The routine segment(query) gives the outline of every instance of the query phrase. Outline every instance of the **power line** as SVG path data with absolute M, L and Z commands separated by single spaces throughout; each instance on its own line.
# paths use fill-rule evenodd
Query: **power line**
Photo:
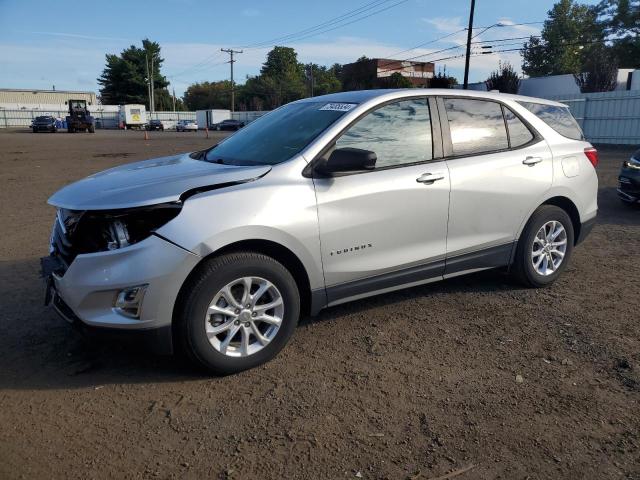
M 409 0 L 402 0 L 384 8 L 376 10 L 374 9 L 394 0 L 376 0 L 365 4 L 358 8 L 301 31 L 264 41 L 258 42 L 244 46 L 243 49 L 259 49 L 263 45 L 267 46 L 275 41 L 288 40 L 299 40 L 337 29 L 380 13 L 408 1 Z M 192 73 L 192 69 L 201 70 L 227 62 L 222 62 L 211 65 L 210 62 L 216 59 L 219 53 L 211 55 L 199 62 L 175 74 L 168 76 L 174 78 L 182 76 L 187 73 Z M 348 18 L 358 17 L 351 21 L 345 22 Z M 332 28 L 324 29 L 322 28 L 334 26 Z M 372 12 L 363 16 L 368 12 Z
M 526 22 L 507 24 L 500 22 L 487 26 L 476 27 L 472 30 L 483 30 L 471 38 L 475 38 L 489 29 L 498 27 L 503 28 L 521 26 L 544 23 L 543 21 L 536 21 L 534 22 Z M 388 55 L 391 57 L 398 55 L 402 53 L 414 50 L 431 43 L 435 43 L 448 37 L 467 31 L 467 28 L 463 28 L 459 30 L 446 35 L 437 39 L 431 40 L 407 49 Z M 394 64 L 398 62 L 404 62 L 431 55 L 445 51 L 463 47 L 465 45 L 460 45 L 444 49 L 403 59 L 393 59 L 389 62 L 379 66 L 383 67 Z M 512 39 L 521 38 L 530 38 L 531 36 L 525 37 L 516 37 Z M 479 42 L 471 42 L 475 44 Z
M 242 48 L 247 49 L 259 48 L 262 46 L 289 39 L 296 36 L 308 34 L 309 33 L 340 22 L 344 20 L 360 14 L 377 7 L 392 0 L 375 0 L 343 14 L 316 25 L 312 26 L 300 31 L 266 40 L 242 46 Z

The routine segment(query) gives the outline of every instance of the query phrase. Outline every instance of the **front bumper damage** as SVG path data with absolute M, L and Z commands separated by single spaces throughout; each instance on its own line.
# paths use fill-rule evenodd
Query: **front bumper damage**
M 119 337 L 126 336 L 148 340 L 153 351 L 168 353 L 172 351 L 171 336 L 171 326 L 174 306 L 181 287 L 189 274 L 199 261 L 201 257 L 155 235 L 151 235 L 145 240 L 125 248 L 109 251 L 77 255 L 68 267 L 55 255 L 43 258 L 41 263 L 46 285 L 45 301 L 52 306 L 60 316 L 75 326 L 88 333 L 106 334 Z M 132 318 L 124 314 L 116 308 L 117 295 L 125 289 L 145 284 L 145 291 L 141 306 L 139 318 Z

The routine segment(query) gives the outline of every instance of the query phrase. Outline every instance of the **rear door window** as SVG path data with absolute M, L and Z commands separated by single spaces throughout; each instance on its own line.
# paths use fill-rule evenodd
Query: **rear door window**
M 534 136 L 527 126 L 508 108 L 503 106 L 504 117 L 507 124 L 510 143 L 510 148 L 518 148 L 528 143 L 533 140 Z
M 536 103 L 532 102 L 518 102 L 538 117 L 559 134 L 574 140 L 584 140 L 584 136 L 580 127 L 570 112 L 568 107 Z
M 509 145 L 506 128 L 500 103 L 476 99 L 456 98 L 445 98 L 444 102 L 448 120 L 454 156 L 475 155 L 508 149 Z

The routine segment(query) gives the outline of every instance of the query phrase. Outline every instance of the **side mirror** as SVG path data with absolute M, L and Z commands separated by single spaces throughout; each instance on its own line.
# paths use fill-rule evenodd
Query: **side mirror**
M 377 159 L 375 152 L 357 148 L 347 147 L 336 149 L 332 152 L 328 159 L 321 159 L 314 169 L 322 175 L 330 176 L 335 173 L 368 170 L 374 170 Z

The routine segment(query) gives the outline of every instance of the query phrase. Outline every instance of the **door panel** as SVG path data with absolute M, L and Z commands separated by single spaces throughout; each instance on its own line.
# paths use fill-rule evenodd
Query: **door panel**
M 437 161 L 429 163 L 379 170 L 368 173 L 314 180 L 316 191 L 325 282 L 327 287 L 439 261 L 442 265 L 423 273 L 427 276 L 438 276 L 443 274 L 450 184 L 446 161 Z M 428 172 L 442 178 L 432 183 L 420 183 L 416 180 Z
M 536 140 L 535 132 L 507 107 L 496 101 L 458 97 L 438 99 L 438 108 L 441 114 L 445 153 L 455 157 L 447 161 L 450 173 L 451 189 L 447 244 L 447 258 L 446 275 L 461 271 L 505 265 L 509 262 L 511 248 L 523 220 L 552 184 L 552 154 L 545 140 Z
M 551 186 L 552 178 L 552 153 L 544 140 L 534 145 L 516 150 L 456 159 L 448 161 L 451 183 L 451 194 L 447 249 L 447 256 L 454 256 L 473 251 L 513 242 L 516 238 L 517 232 L 524 218 L 535 204 Z M 528 164 L 533 158 L 536 163 Z

